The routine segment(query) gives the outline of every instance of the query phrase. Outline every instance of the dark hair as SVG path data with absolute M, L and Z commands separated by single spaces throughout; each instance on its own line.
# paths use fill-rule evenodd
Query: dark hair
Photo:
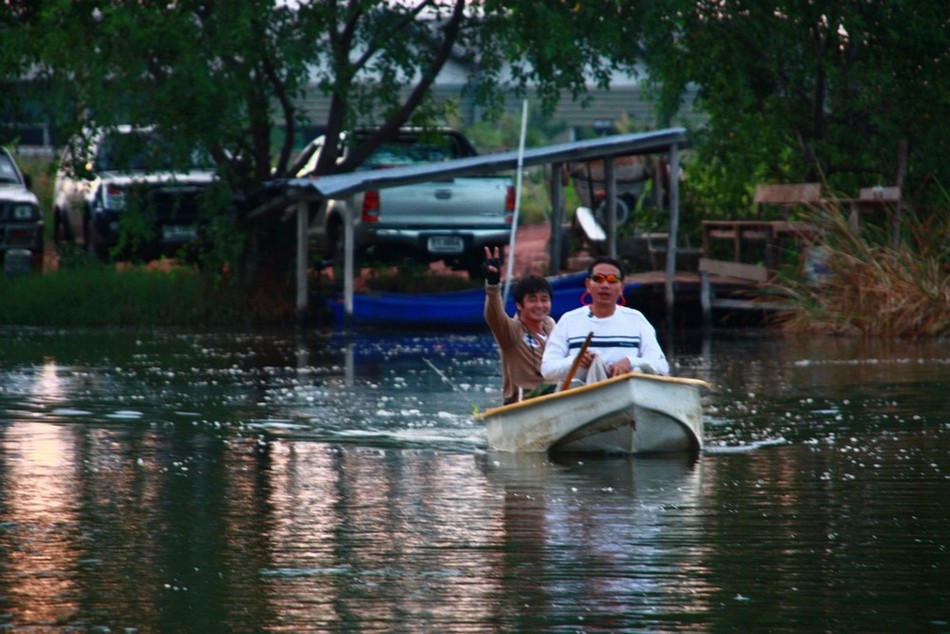
M 591 263 L 588 269 L 588 275 L 591 275 L 595 266 L 599 264 L 607 264 L 616 267 L 618 270 L 620 279 L 625 277 L 624 269 L 619 260 L 606 256 L 599 256 Z
M 513 292 L 514 301 L 518 304 L 523 303 L 524 296 L 534 293 L 547 293 L 549 297 L 553 299 L 553 293 L 551 285 L 547 279 L 537 274 L 531 274 L 522 278 L 515 284 Z

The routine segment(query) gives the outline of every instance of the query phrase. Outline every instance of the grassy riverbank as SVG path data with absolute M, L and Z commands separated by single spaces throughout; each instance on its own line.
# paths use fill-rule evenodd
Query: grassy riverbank
M 43 274 L 32 274 L 0 279 L 0 324 L 10 325 L 63 326 L 103 326 L 124 325 L 147 326 L 174 325 L 223 325 L 234 323 L 237 317 L 231 305 L 223 300 L 222 294 L 214 291 L 204 277 L 190 270 L 150 271 L 143 268 L 119 271 L 112 267 L 97 266 L 86 268 L 64 269 Z

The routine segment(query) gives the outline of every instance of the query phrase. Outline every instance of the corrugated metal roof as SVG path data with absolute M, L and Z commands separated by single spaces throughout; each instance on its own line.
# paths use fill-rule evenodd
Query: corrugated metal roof
M 378 189 L 448 177 L 474 173 L 488 173 L 517 169 L 519 162 L 519 152 L 509 151 L 441 162 L 307 178 L 277 179 L 264 183 L 269 189 L 281 191 L 291 198 L 315 197 L 322 198 L 340 198 L 371 189 Z M 671 128 L 656 131 L 608 136 L 524 150 L 522 165 L 527 166 L 635 155 L 665 153 L 674 145 L 682 147 L 687 144 L 686 130 L 682 128 Z

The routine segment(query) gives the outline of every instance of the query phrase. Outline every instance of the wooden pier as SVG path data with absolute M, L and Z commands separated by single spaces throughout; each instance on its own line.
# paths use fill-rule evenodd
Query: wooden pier
M 759 321 L 776 312 L 793 308 L 788 302 L 770 298 L 760 291 L 770 284 L 793 242 L 797 253 L 814 237 L 815 231 L 811 224 L 802 222 L 745 220 L 741 221 L 703 221 L 703 245 L 694 269 L 676 272 L 672 281 L 675 300 L 672 315 L 663 312 L 658 304 L 667 278 L 667 271 L 655 270 L 628 276 L 627 280 L 636 290 L 628 294 L 627 301 L 634 306 L 641 304 L 652 320 L 659 318 L 670 324 L 711 327 L 716 319 L 744 323 Z M 653 253 L 656 269 L 663 262 Z
M 715 324 L 722 325 L 757 325 L 779 310 L 785 310 L 791 308 L 787 303 L 768 300 L 756 293 L 763 285 L 748 279 L 690 271 L 679 271 L 675 273 L 673 284 L 675 298 L 673 315 L 667 315 L 665 293 L 666 271 L 655 270 L 631 274 L 626 277 L 627 289 L 625 296 L 628 305 L 641 311 L 656 325 L 664 323 L 678 327 L 710 327 Z

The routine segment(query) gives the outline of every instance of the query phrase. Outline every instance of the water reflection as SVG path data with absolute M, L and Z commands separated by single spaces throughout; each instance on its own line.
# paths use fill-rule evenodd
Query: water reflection
M 0 489 L 0 506 L 3 510 L 3 530 L 0 534 L 0 552 L 4 553 L 5 578 L 16 583 L 3 583 L 6 600 L 29 623 L 55 622 L 75 611 L 76 588 L 74 574 L 81 554 L 78 548 L 79 506 L 79 479 L 75 453 L 70 443 L 70 435 L 66 430 L 36 422 L 24 422 L 6 428 L 0 441 L 0 471 L 3 475 L 3 485 Z
M 661 613 L 698 614 L 707 610 L 711 594 L 716 590 L 706 582 L 707 549 L 700 545 L 706 518 L 701 497 L 702 464 L 685 455 L 642 459 L 621 458 L 585 459 L 574 457 L 551 457 L 541 454 L 490 454 L 482 463 L 490 482 L 504 490 L 506 550 L 517 554 L 505 574 L 507 594 L 533 597 L 527 612 L 559 618 L 559 606 L 572 600 L 587 606 L 589 617 L 600 627 L 625 628 L 635 624 L 646 628 Z M 589 578 L 578 580 L 570 571 L 579 569 L 599 571 Z
M 9 629 L 171 631 L 593 631 L 775 629 L 862 631 L 911 629 L 946 630 L 950 585 L 940 573 L 950 565 L 950 521 L 941 504 L 950 494 L 950 353 L 947 342 L 869 342 L 768 337 L 752 333 L 673 341 L 668 348 L 678 375 L 708 379 L 717 389 L 704 397 L 707 448 L 697 460 L 557 458 L 486 453 L 484 435 L 470 415 L 472 403 L 485 407 L 501 399 L 497 357 L 489 335 L 300 334 L 36 330 L 0 332 L 0 625 Z

